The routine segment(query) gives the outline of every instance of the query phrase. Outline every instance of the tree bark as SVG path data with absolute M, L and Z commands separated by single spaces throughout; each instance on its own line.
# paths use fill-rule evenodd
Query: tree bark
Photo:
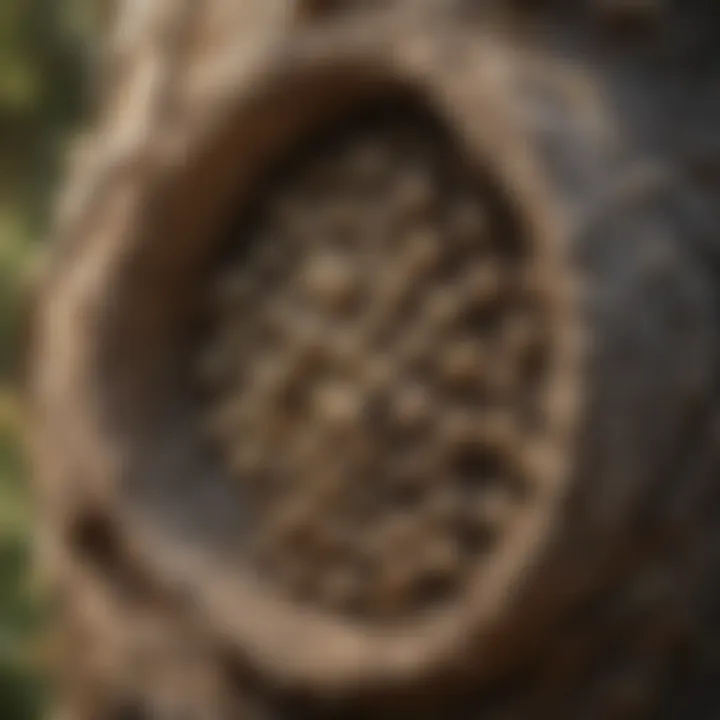
M 717 717 L 720 545 L 715 515 L 720 470 L 718 360 L 720 246 L 715 158 L 720 122 L 717 93 L 720 14 L 714 3 L 693 0 L 674 7 L 631 3 L 367 1 L 120 1 L 108 45 L 101 106 L 61 197 L 46 275 L 41 280 L 32 352 L 35 472 L 43 516 L 40 556 L 58 598 L 56 624 L 66 659 L 58 665 L 58 716 L 75 720 L 143 718 L 700 718 Z M 230 461 L 200 430 L 208 402 L 195 368 L 216 327 L 207 318 L 208 296 L 230 266 L 256 279 L 255 250 L 244 255 L 232 246 L 253 241 L 251 216 L 276 206 L 274 177 L 291 164 L 312 169 L 329 153 L 320 141 L 338 131 L 351 151 L 364 115 L 389 113 L 442 128 L 433 159 L 479 178 L 499 257 L 515 278 L 530 279 L 533 319 L 542 335 L 543 361 L 523 376 L 534 394 L 535 420 L 502 456 L 503 468 L 522 467 L 524 495 L 492 530 L 488 548 L 461 567 L 462 588 L 438 606 L 401 609 L 379 621 L 366 609 L 343 614 L 312 596 L 308 604 L 287 595 L 266 560 L 252 565 L 244 548 L 262 516 Z M 429 404 L 436 432 L 428 443 L 444 458 L 444 433 L 470 398 L 441 388 Z M 318 465 L 290 465 L 301 501 L 334 459 L 344 463 L 343 483 L 360 471 L 327 442 Z M 284 298 L 285 283 L 267 280 L 240 313 L 238 323 L 265 322 L 273 298 Z M 303 199 L 310 236 L 322 239 L 320 195 L 332 211 L 340 206 L 333 184 Z M 461 313 L 461 272 L 487 262 L 473 244 L 444 288 Z M 279 439 L 275 454 L 292 461 L 298 428 L 321 428 L 322 417 L 309 411 Z M 455 340 L 417 325 L 433 339 L 428 361 L 453 368 Z M 382 480 L 395 450 L 373 445 L 358 456 Z M 430 474 L 431 510 L 440 506 L 456 464 Z M 280 410 L 257 401 L 248 427 L 280 428 Z M 381 299 L 381 273 L 364 272 L 358 259 L 355 274 Z M 470 339 L 483 357 L 491 342 L 473 325 Z M 300 308 L 290 306 L 283 337 L 303 321 Z M 501 332 L 511 300 L 500 299 L 493 312 Z M 501 407 L 517 421 L 523 401 L 514 396 Z M 248 334 L 241 362 L 260 364 Z M 364 211 L 349 220 L 357 235 L 373 213 Z M 398 316 L 388 331 L 394 338 L 411 323 Z M 418 286 L 421 299 L 437 290 L 425 275 Z M 471 467 L 474 474 L 489 474 L 487 453 Z M 443 180 L 442 203 L 454 203 L 451 180 Z M 493 433 L 470 422 L 484 448 Z M 345 326 L 340 324 L 322 340 L 329 347 Z M 291 271 L 316 251 L 308 243 Z M 404 569 L 417 559 L 412 551 L 396 562 Z M 500 376 L 489 375 L 489 393 L 500 387 Z M 368 365 L 365 345 L 353 361 Z M 350 544 L 366 549 L 345 525 Z

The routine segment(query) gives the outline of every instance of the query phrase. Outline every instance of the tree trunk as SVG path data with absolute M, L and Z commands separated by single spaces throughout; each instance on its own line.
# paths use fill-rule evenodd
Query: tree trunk
M 33 349 L 36 477 L 43 508 L 41 555 L 58 601 L 56 622 L 65 659 L 58 667 L 58 717 L 76 720 L 284 718 L 711 718 L 720 714 L 717 647 L 720 599 L 718 350 L 720 246 L 716 213 L 720 15 L 715 3 L 543 2 L 233 0 L 119 2 L 107 54 L 101 107 L 61 199 L 47 272 L 41 283 Z

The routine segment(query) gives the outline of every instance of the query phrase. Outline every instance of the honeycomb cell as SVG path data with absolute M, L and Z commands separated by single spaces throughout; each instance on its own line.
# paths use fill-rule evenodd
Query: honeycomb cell
M 538 274 L 522 237 L 487 178 L 470 168 L 462 151 L 435 123 L 416 113 L 387 112 L 355 122 L 281 163 L 232 239 L 238 250 L 223 257 L 214 289 L 212 330 L 199 370 L 208 400 L 208 431 L 231 474 L 244 488 L 252 524 L 241 559 L 272 591 L 299 604 L 369 622 L 387 622 L 418 615 L 456 601 L 502 539 L 524 497 L 516 488 L 533 489 L 532 464 L 525 462 L 521 398 L 536 392 L 543 375 L 527 371 L 526 355 L 545 352 L 547 331 Z

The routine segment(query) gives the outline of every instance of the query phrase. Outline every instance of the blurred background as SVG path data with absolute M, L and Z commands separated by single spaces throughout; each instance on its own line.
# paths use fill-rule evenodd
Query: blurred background
M 23 424 L 19 334 L 28 297 L 28 277 L 44 246 L 57 185 L 61 180 L 66 152 L 90 107 L 89 80 L 97 50 L 102 12 L 106 9 L 102 0 L 0 0 L 0 717 L 4 720 L 26 720 L 39 717 L 42 704 L 42 600 L 31 573 L 31 533 L 32 504 L 23 454 Z

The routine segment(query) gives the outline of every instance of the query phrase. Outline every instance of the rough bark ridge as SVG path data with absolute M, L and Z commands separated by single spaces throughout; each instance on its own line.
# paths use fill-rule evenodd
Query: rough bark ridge
M 50 262 L 41 286 L 33 356 L 36 474 L 44 508 L 41 553 L 58 600 L 58 626 L 67 658 L 59 685 L 58 718 L 508 718 L 711 718 L 720 713 L 717 685 L 720 593 L 718 352 L 720 259 L 717 150 L 720 139 L 720 13 L 715 2 L 303 1 L 120 1 L 106 59 L 102 109 L 80 152 L 60 205 Z

